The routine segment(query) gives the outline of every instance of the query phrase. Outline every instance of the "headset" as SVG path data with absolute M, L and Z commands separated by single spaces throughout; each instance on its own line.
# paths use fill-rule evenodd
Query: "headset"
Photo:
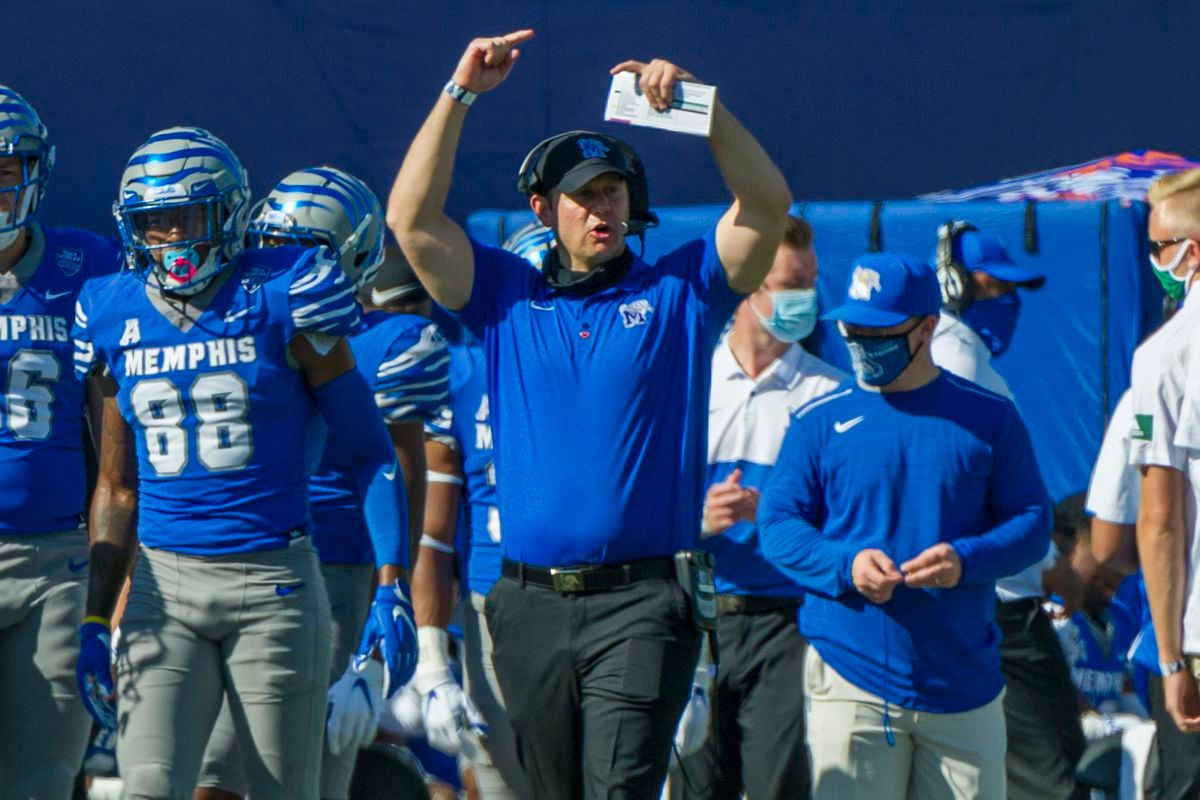
M 938 239 L 936 249 L 936 273 L 942 294 L 943 302 L 949 311 L 960 315 L 970 307 L 974 300 L 974 285 L 972 275 L 961 262 L 955 259 L 956 246 L 961 235 L 969 231 L 978 231 L 977 227 L 970 223 L 962 220 L 950 220 L 938 226 Z
M 564 139 L 583 134 L 597 138 L 609 145 L 619 148 L 623 157 L 629 193 L 630 215 L 629 221 L 624 224 L 626 236 L 641 236 L 648 229 L 658 227 L 660 219 L 649 207 L 648 183 L 642 161 L 631 146 L 620 140 L 604 134 L 580 130 L 574 130 L 552 136 L 538 143 L 525 157 L 518 172 L 517 189 L 525 195 L 546 194 L 553 188 L 543 185 L 543 173 L 546 155 L 553 146 Z

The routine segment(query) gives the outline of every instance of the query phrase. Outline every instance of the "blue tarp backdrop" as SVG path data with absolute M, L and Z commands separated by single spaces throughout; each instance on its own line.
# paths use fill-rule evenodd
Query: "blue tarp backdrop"
M 1200 19 L 1194 0 L 557 0 L 121 0 L 10 0 L 4 3 L 4 56 L 0 82 L 12 85 L 39 107 L 60 149 L 47 201 L 47 219 L 115 233 L 109 213 L 124 161 L 153 130 L 182 123 L 206 127 L 228 141 L 248 168 L 258 197 L 285 173 L 324 162 L 356 173 L 384 195 L 409 142 L 470 38 L 530 26 L 537 31 L 505 85 L 480 99 L 470 112 L 450 199 L 451 212 L 461 221 L 472 209 L 520 207 L 514 176 L 523 154 L 541 138 L 566 129 L 595 127 L 626 134 L 648 163 L 652 193 L 658 206 L 725 202 L 727 197 L 702 139 L 608 126 L 601 122 L 610 66 L 627 58 L 668 57 L 719 87 L 720 95 L 778 160 L 797 198 L 878 200 L 960 187 L 1139 147 L 1200 154 L 1200 130 L 1188 101 L 1195 93 L 1194 57 L 1185 43 L 1200 39 Z
M 1108 416 L 1127 385 L 1134 346 L 1161 318 L 1161 292 L 1146 267 L 1144 232 L 1146 208 L 1142 203 L 1049 202 L 1036 204 L 1028 222 L 1025 205 L 993 202 L 945 203 L 912 200 L 883 203 L 880 212 L 879 238 L 882 248 L 931 257 L 939 224 L 949 219 L 966 219 L 1002 237 L 1016 261 L 1035 264 L 1048 275 L 1043 289 L 1022 293 L 1021 317 L 1011 347 L 994 363 L 1012 388 L 1032 436 L 1047 486 L 1055 500 L 1085 490 Z M 844 292 L 851 262 L 869 249 L 875 204 L 860 202 L 811 202 L 793 208 L 813 223 L 820 268 L 818 291 L 823 309 L 836 305 Z M 663 227 L 647 232 L 645 257 L 650 261 L 715 225 L 723 206 L 658 208 Z M 527 212 L 484 211 L 470 215 L 469 232 L 483 243 L 495 244 L 533 217 Z M 849 370 L 848 354 L 832 323 L 824 323 L 809 345 L 830 362 Z M 1026 252 L 1026 232 L 1032 222 L 1037 252 Z

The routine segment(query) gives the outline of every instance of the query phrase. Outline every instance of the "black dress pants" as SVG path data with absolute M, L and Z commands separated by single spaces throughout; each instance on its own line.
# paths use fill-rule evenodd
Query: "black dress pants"
M 686 800 L 737 800 L 743 793 L 753 800 L 805 800 L 810 794 L 810 781 L 804 722 L 804 659 L 806 644 L 796 627 L 796 603 L 768 611 L 720 615 L 718 630 L 719 663 L 714 695 L 715 728 L 700 751 L 685 759 L 678 773 Z
M 607 591 L 569 594 L 504 577 L 496 583 L 486 599 L 485 614 L 494 643 L 494 665 L 515 736 L 518 759 L 529 778 L 536 798 L 545 800 L 657 800 L 666 775 L 675 728 L 689 694 L 701 636 L 692 624 L 687 598 L 674 579 L 648 579 Z
M 997 604 L 996 618 L 1001 631 L 1001 667 L 1007 683 L 1004 705 L 1008 743 L 1006 766 L 1009 800 L 1087 800 L 1088 790 L 1075 784 L 1075 770 L 1086 744 L 1080 724 L 1076 692 L 1060 643 L 1049 618 L 1035 598 Z
M 1150 795 L 1157 800 L 1200 800 L 1200 733 L 1183 733 L 1165 709 L 1161 677 L 1152 674 L 1149 683 L 1151 714 L 1156 726 L 1156 746 L 1158 753 L 1159 772 L 1157 779 L 1157 791 Z

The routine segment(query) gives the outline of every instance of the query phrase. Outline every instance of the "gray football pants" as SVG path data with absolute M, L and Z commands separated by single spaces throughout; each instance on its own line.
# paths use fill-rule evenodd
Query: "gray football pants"
M 83 618 L 88 559 L 86 535 L 78 530 L 41 536 L 0 536 L 0 756 L 0 799 L 60 800 L 70 796 L 76 774 L 80 768 L 90 732 L 90 718 L 76 691 L 75 665 L 79 652 L 78 626 Z
M 493 662 L 493 644 L 483 613 L 485 601 L 484 595 L 472 591 L 468 604 L 463 604 L 464 658 L 463 682 L 465 690 L 488 724 L 487 750 L 478 761 L 472 763 L 478 787 L 483 800 L 526 800 L 534 795 L 517 758 L 515 739 L 496 677 Z
M 375 582 L 375 567 L 370 564 L 322 564 L 321 569 L 329 599 L 332 622 L 332 663 L 329 682 L 336 681 L 345 670 L 351 655 L 356 651 L 373 594 Z M 237 737 L 229 702 L 225 700 L 209 740 L 197 786 L 218 788 L 246 797 L 248 789 L 246 771 L 243 766 L 243 751 Z M 353 751 L 334 756 L 323 746 L 321 763 L 320 796 L 329 800 L 343 800 L 347 799 L 357 753 Z
M 127 799 L 190 800 L 208 739 L 224 698 L 229 701 L 233 723 L 239 737 L 250 745 L 244 762 L 250 794 L 256 798 L 317 800 L 330 657 L 329 608 L 316 554 L 305 537 L 271 551 L 204 558 L 143 547 L 134 572 L 118 650 L 118 757 Z

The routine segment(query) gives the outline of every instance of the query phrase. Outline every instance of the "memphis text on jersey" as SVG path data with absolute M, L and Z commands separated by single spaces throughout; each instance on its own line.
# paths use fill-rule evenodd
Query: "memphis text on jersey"
M 129 376 L 155 375 L 175 371 L 194 370 L 203 365 L 218 367 L 255 362 L 257 355 L 253 335 L 234 338 L 223 338 L 170 346 L 128 348 L 124 350 L 124 375 Z
M 66 318 L 47 315 L 18 315 L 0 315 L 0 341 L 18 340 L 23 338 L 30 341 L 61 342 L 69 342 L 70 323 Z

